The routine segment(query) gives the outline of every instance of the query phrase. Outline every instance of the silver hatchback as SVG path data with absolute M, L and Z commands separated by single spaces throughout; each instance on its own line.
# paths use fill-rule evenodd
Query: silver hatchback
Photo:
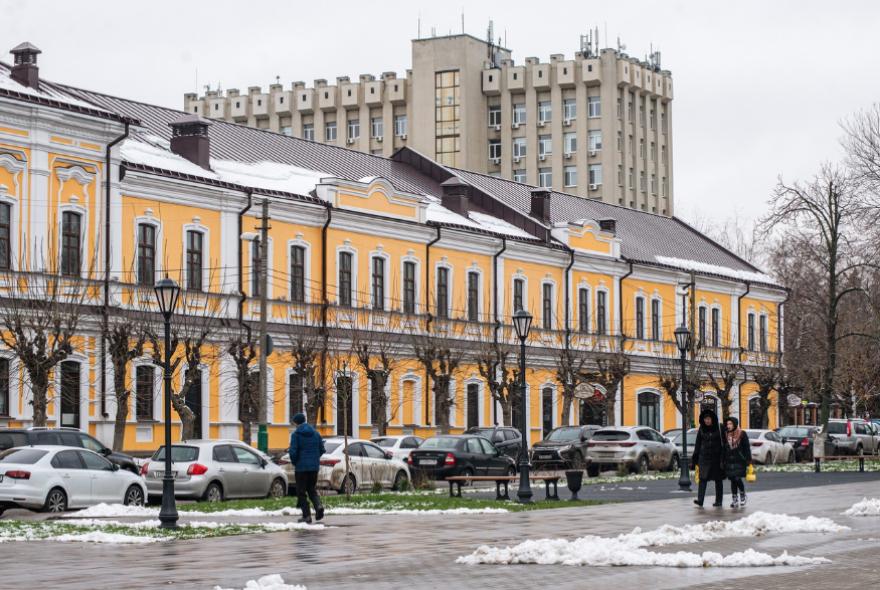
M 606 427 L 594 433 L 587 446 L 587 454 L 590 461 L 587 472 L 591 476 L 597 476 L 602 469 L 612 468 L 617 469 L 623 468 L 640 473 L 653 469 L 668 471 L 674 469 L 678 464 L 680 450 L 675 444 L 655 430 L 647 427 Z
M 172 473 L 175 479 L 175 497 L 213 501 L 235 498 L 283 497 L 287 492 L 287 477 L 282 468 L 268 460 L 255 449 L 241 442 L 226 440 L 191 440 L 171 445 Z M 142 471 L 150 497 L 160 497 L 162 493 L 162 479 L 164 475 L 165 446 L 158 449 L 149 462 L 143 466 Z

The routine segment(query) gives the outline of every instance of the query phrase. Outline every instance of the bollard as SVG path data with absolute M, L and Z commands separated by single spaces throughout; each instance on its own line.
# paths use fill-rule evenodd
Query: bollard
M 814 470 L 815 473 L 821 473 L 820 460 L 819 458 L 815 458 L 814 463 L 815 463 Z
M 861 456 L 859 458 L 859 472 L 864 472 L 864 458 L 865 457 Z

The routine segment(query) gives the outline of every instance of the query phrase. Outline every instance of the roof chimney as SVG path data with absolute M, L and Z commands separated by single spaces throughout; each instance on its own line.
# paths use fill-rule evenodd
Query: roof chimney
M 23 42 L 10 51 L 14 57 L 14 64 L 11 70 L 11 78 L 20 84 L 37 90 L 39 86 L 39 72 L 37 64 L 37 56 L 42 51 L 29 42 Z
M 550 199 L 552 190 L 548 187 L 538 187 L 531 190 L 531 205 L 529 214 L 534 217 L 540 220 L 545 224 L 550 223 Z
M 212 123 L 195 114 L 190 114 L 168 124 L 172 129 L 172 135 L 170 146 L 172 152 L 185 158 L 203 168 L 210 169 L 210 140 L 208 134 L 208 127 Z
M 440 184 L 443 192 L 442 199 L 442 206 L 466 217 L 469 209 L 469 185 L 457 176 L 453 176 Z
M 600 230 L 611 233 L 616 235 L 616 220 L 613 218 L 603 218 L 598 220 Z

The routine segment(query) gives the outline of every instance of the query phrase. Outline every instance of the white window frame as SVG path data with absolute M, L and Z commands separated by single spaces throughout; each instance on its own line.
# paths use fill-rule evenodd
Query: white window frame
M 141 224 L 146 224 L 154 226 L 155 230 L 155 271 L 154 284 L 164 272 L 164 250 L 163 246 L 164 242 L 164 229 L 161 221 L 151 213 L 135 217 L 133 229 L 133 247 L 131 263 L 131 268 L 132 284 L 138 284 L 138 246 L 138 229 Z M 83 224 L 85 224 L 86 215 L 84 208 L 71 206 L 62 209 L 74 210 L 83 216 Z M 61 230 L 61 218 L 59 214 L 59 233 Z M 81 258 L 85 258 L 84 251 Z M 80 264 L 85 264 L 83 259 Z M 81 246 L 84 250 L 85 245 Z
M 558 299 L 559 295 L 556 280 L 546 278 L 541 280 L 540 299 L 540 322 L 538 327 L 541 329 L 555 330 L 554 325 L 554 319 L 556 319 L 556 314 Z M 544 289 L 545 285 L 549 285 L 552 287 L 551 298 L 551 307 L 550 328 L 544 328 L 545 323 L 544 310 Z
M 577 115 L 577 103 L 576 99 L 563 99 L 563 116 L 564 120 L 571 121 L 576 121 Z
M 526 138 L 522 137 L 518 137 L 513 139 L 512 143 L 513 149 L 513 158 L 525 158 L 527 155 L 527 143 Z
M 302 134 L 303 139 L 310 141 L 315 141 L 315 132 L 313 123 L 308 123 L 303 125 Z
M 635 418 L 634 423 L 635 427 L 647 427 L 649 426 L 639 424 L 639 396 L 643 393 L 650 393 L 656 395 L 658 399 L 658 432 L 662 433 L 665 428 L 665 415 L 664 411 L 665 407 L 665 403 L 664 395 L 659 389 L 651 387 L 643 387 L 635 390 L 634 400 L 635 404 L 634 411 Z
M 421 376 L 411 372 L 401 375 L 398 381 L 398 394 L 402 409 L 407 400 L 404 399 L 404 386 L 405 382 L 409 381 L 413 382 L 413 399 L 409 401 L 412 405 L 413 417 L 412 425 L 419 426 L 424 424 L 422 406 L 422 400 L 423 396 L 422 385 L 423 381 Z M 405 424 L 404 419 L 404 412 L 401 410 L 399 415 L 401 424 Z
M 551 101 L 547 100 L 548 101 L 538 101 L 538 121 L 541 123 L 550 123 L 552 120 L 552 105 Z
M 17 198 L 7 193 L 5 185 L 0 185 L 0 203 L 8 205 L 10 209 L 9 234 L 9 271 L 18 270 L 19 242 L 20 231 L 19 218 L 19 202 Z M 0 160 L 0 167 L 2 167 L 2 160 Z M 60 255 L 59 257 L 59 266 L 60 264 Z
M 577 186 L 577 166 L 563 166 L 563 185 L 566 187 L 572 187 Z
M 514 182 L 526 183 L 527 179 L 527 174 L 526 169 L 513 169 L 513 178 Z
M 201 223 L 192 222 L 182 226 L 182 246 L 184 267 L 183 278 L 183 289 L 189 289 L 188 281 L 189 271 L 187 264 L 188 256 L 187 257 L 188 242 L 187 237 L 189 231 L 194 231 L 202 234 L 202 292 L 210 292 L 210 269 L 214 266 L 211 261 L 210 256 L 210 231 L 209 227 Z M 157 245 L 158 243 L 158 230 L 157 232 Z
M 311 289 L 309 288 L 311 277 L 311 244 L 298 235 L 296 238 L 287 241 L 286 256 L 287 265 L 286 268 L 288 275 L 292 266 L 292 259 L 291 252 L 293 247 L 300 247 L 304 249 L 304 287 L 303 291 L 304 299 L 303 303 L 309 303 L 311 300 Z M 287 297 L 290 298 L 291 290 L 291 285 L 288 283 L 287 293 Z
M 384 121 L 383 117 L 379 116 L 380 117 L 371 117 L 370 123 L 371 131 L 371 138 L 375 139 L 383 137 L 384 133 Z
M 598 151 L 602 150 L 602 130 L 589 130 L 588 133 L 589 151 Z
M 162 413 L 163 375 L 163 368 L 153 363 L 151 357 L 143 356 L 132 360 L 131 379 L 132 382 L 128 423 L 140 423 L 137 416 L 137 368 L 144 366 L 153 368 L 152 418 L 142 421 L 147 424 L 152 424 L 158 422 Z M 112 366 L 109 373 L 113 375 Z
M 333 121 L 324 121 L 324 141 L 338 141 L 338 124 L 335 120 Z M 327 132 L 332 129 L 333 138 L 329 137 L 329 133 Z
M 501 158 L 501 139 L 489 139 L 488 145 L 489 159 L 492 160 Z
M 593 290 L 591 286 L 588 282 L 583 280 L 578 283 L 575 289 L 573 300 L 577 310 L 576 319 L 577 317 L 576 329 L 573 331 L 583 334 L 589 334 L 596 333 L 593 324 L 595 313 L 595 307 L 593 299 Z M 586 328 L 586 332 L 581 331 L 581 322 L 580 295 L 580 290 L 586 290 L 588 314 Z
M 552 187 L 552 167 L 543 167 L 538 169 L 538 185 L 541 187 L 548 188 Z M 545 182 L 545 176 L 549 181 Z
M 588 99 L 588 118 L 601 118 L 601 98 L 598 96 L 589 96 Z
M 478 278 L 477 281 L 477 322 L 480 322 L 485 314 L 483 312 L 483 270 L 474 264 L 466 270 L 465 277 L 465 283 L 464 287 L 465 297 L 465 317 L 469 319 L 470 315 L 469 302 L 469 298 L 468 294 L 469 290 L 469 282 L 471 273 L 476 274 Z
M 545 381 L 540 386 L 539 390 L 540 394 L 539 413 L 539 422 L 538 427 L 540 430 L 543 439 L 544 415 L 543 393 L 545 389 L 551 389 L 552 391 L 551 395 L 552 405 L 552 429 L 561 426 L 561 416 L 558 424 L 556 418 L 559 414 L 559 393 L 556 383 L 549 381 Z
M 545 157 L 552 156 L 552 136 L 548 134 L 538 135 L 538 150 L 539 156 L 543 156 Z
M 414 273 L 414 306 L 413 313 L 416 314 L 420 313 L 420 299 L 421 285 L 420 281 L 421 273 L 421 263 L 420 259 L 411 254 L 407 254 L 401 258 L 400 265 L 400 291 L 401 313 L 404 309 L 405 295 L 405 263 L 409 262 L 415 264 Z
M 589 184 L 594 185 L 603 185 L 602 170 L 602 164 L 591 164 L 588 169 L 589 175 Z
M 346 138 L 349 140 L 356 140 L 360 139 L 360 117 L 355 118 L 346 120 L 346 132 L 347 130 Z
M 512 274 L 509 284 L 510 294 L 508 306 L 508 315 L 512 316 L 515 311 L 514 303 L 515 287 L 515 281 L 520 279 L 523 283 L 523 309 L 527 311 L 529 310 L 528 292 L 528 278 L 525 274 L 517 272 Z
M 337 246 L 336 250 L 335 265 L 336 275 L 337 305 L 342 305 L 340 298 L 340 274 L 341 270 L 340 261 L 340 253 L 347 252 L 352 255 L 351 284 L 351 307 L 354 308 L 358 306 L 358 253 L 357 249 L 348 244 Z
M 488 127 L 493 128 L 501 125 L 501 105 L 490 105 L 488 108 Z
M 563 134 L 563 150 L 565 154 L 573 154 L 577 153 L 577 134 L 574 132 L 567 132 Z
M 437 299 L 439 283 L 439 268 L 447 268 L 446 319 L 453 319 L 455 310 L 454 297 L 454 268 L 448 261 L 442 260 L 435 263 L 434 268 L 434 290 L 432 302 L 434 317 L 440 317 L 437 313 Z
M 384 297 L 383 306 L 383 311 L 388 312 L 392 311 L 391 306 L 391 291 L 389 287 L 390 280 L 391 260 L 391 256 L 383 250 L 374 250 L 369 253 L 369 276 L 370 274 L 369 291 L 370 305 L 371 309 L 375 309 L 375 305 L 373 289 L 373 258 L 381 258 L 384 262 L 384 270 L 383 293 Z
M 78 353 L 74 353 L 57 364 L 53 371 L 52 390 L 49 394 L 49 402 L 54 404 L 53 413 L 56 427 L 61 427 L 61 363 L 66 362 L 79 363 L 79 414 L 80 420 L 79 429 L 84 432 L 88 432 L 90 422 L 89 407 L 91 400 L 89 395 L 90 385 L 90 362 L 88 357 Z M 10 374 L 12 369 L 10 362 Z M 12 374 L 9 379 L 12 380 Z
M 479 377 L 470 377 L 464 381 L 463 398 L 463 426 L 467 427 L 467 421 L 469 408 L 467 390 L 470 385 L 477 385 L 477 402 L 478 408 L 477 427 L 482 426 L 486 423 L 484 419 L 484 406 L 485 402 L 484 393 L 484 383 Z
M 399 114 L 394 116 L 394 133 L 396 137 L 401 137 L 407 134 L 407 114 Z

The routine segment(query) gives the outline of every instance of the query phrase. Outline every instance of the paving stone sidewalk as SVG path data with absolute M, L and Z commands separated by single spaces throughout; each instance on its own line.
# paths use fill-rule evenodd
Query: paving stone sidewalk
M 666 524 L 686 524 L 741 517 L 744 513 L 712 508 L 697 510 L 685 494 L 668 500 L 506 514 L 450 516 L 341 516 L 327 519 L 333 527 L 320 531 L 243 536 L 141 546 L 124 546 L 48 543 L 10 543 L 0 546 L 0 560 L 4 587 L 85 589 L 146 588 L 209 589 L 216 585 L 241 589 L 246 581 L 277 572 L 289 583 L 305 584 L 310 590 L 365 588 L 400 589 L 425 588 L 649 588 L 656 589 L 695 587 L 719 589 L 802 588 L 868 588 L 878 580 L 877 552 L 880 548 L 880 518 L 848 518 L 840 513 L 863 497 L 880 497 L 880 487 L 875 481 L 859 483 L 752 493 L 747 512 L 759 510 L 803 516 L 826 516 L 853 529 L 836 535 L 771 535 L 757 539 L 733 539 L 680 548 L 690 551 L 712 550 L 727 553 L 752 547 L 758 551 L 829 557 L 831 564 L 801 568 L 710 568 L 694 569 L 629 567 L 607 568 L 527 565 L 513 566 L 464 566 L 453 563 L 456 557 L 470 553 L 480 544 L 509 545 L 535 538 L 574 538 L 587 534 L 612 535 L 627 532 L 638 526 L 648 530 Z

